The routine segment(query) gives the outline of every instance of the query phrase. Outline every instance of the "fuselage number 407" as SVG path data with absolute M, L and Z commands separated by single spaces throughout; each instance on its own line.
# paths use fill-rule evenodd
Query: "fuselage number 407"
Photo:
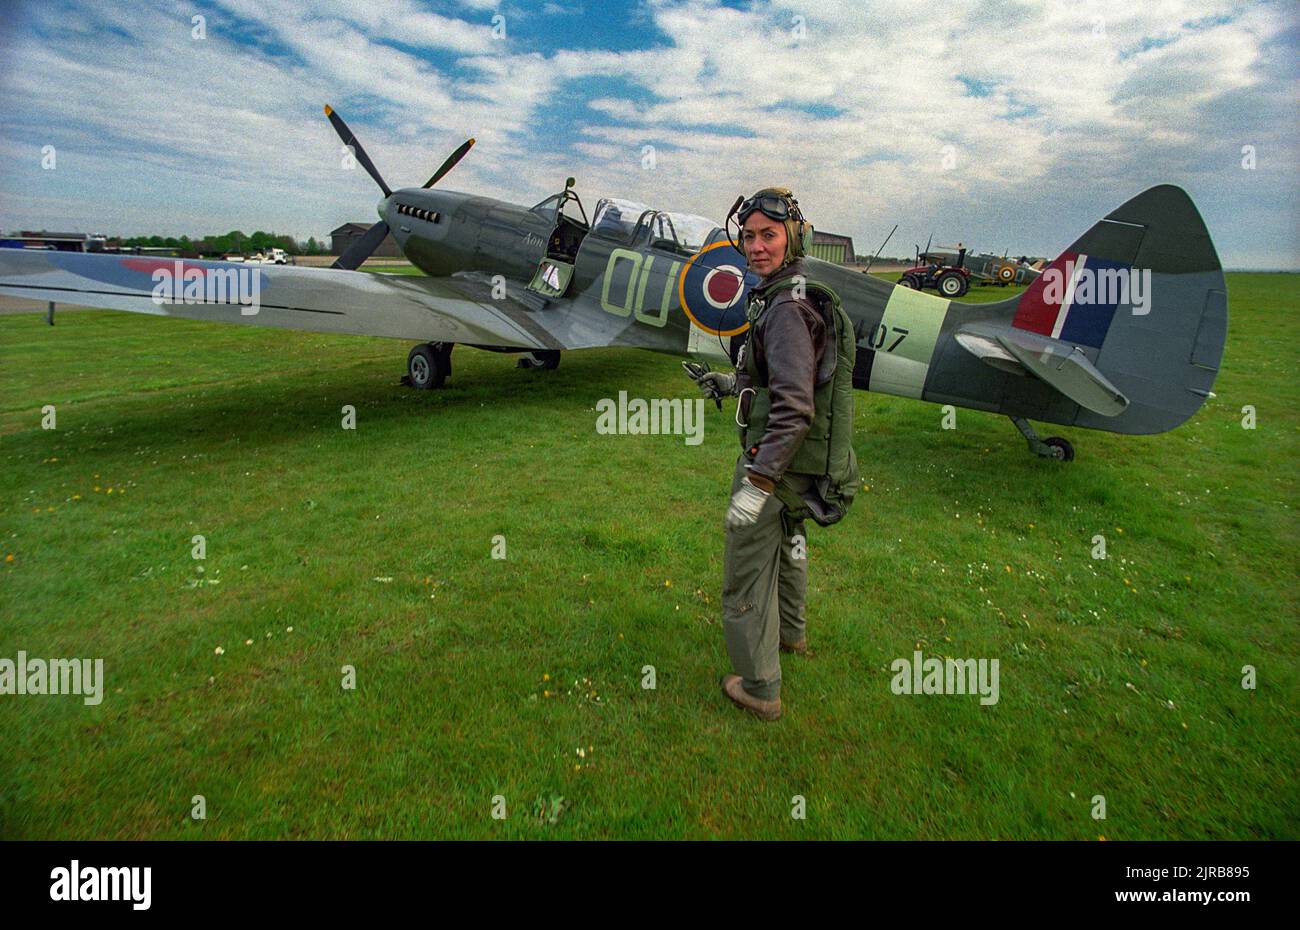
M 893 352 L 901 343 L 909 333 L 908 329 L 895 326 L 887 327 L 883 322 L 873 326 L 864 345 L 876 351 L 883 348 L 891 333 L 897 335 L 883 351 Z

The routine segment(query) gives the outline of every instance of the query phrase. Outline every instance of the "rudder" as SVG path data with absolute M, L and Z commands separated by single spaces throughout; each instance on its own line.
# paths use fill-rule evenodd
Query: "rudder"
M 1210 394 L 1222 357 L 1228 327 L 1226 286 L 1220 262 L 1202 218 L 1185 190 L 1164 184 L 1137 195 L 1098 222 L 1051 263 L 1017 303 L 1012 326 L 1078 346 L 1131 402 L 1121 415 L 1111 417 L 1080 408 L 1076 425 L 1134 434 L 1159 433 L 1177 426 L 1195 413 Z

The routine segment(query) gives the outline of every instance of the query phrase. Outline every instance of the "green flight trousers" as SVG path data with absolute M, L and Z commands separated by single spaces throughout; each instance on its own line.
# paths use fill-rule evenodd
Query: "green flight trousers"
M 767 499 L 754 525 L 726 531 L 722 604 L 725 640 L 734 672 L 742 677 L 745 691 L 758 699 L 779 699 L 781 678 L 779 642 L 798 643 L 805 635 L 804 603 L 807 583 L 806 538 L 803 519 L 791 520 L 785 503 L 774 493 Z M 785 486 L 799 494 L 813 483 L 812 477 L 788 472 L 783 479 Z M 748 460 L 742 452 L 737 461 L 730 493 L 734 495 L 746 474 Z

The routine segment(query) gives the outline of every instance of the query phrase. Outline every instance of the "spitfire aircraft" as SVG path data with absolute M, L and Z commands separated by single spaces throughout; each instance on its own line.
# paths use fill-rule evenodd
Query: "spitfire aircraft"
M 757 282 L 724 226 L 708 219 L 612 198 L 600 199 L 589 215 L 570 178 L 562 191 L 529 208 L 482 196 L 433 188 L 474 144 L 467 140 L 422 187 L 391 190 L 339 114 L 326 107 L 330 122 L 380 188 L 379 221 L 328 269 L 270 265 L 260 267 L 257 306 L 235 299 L 225 286 L 242 267 L 236 263 L 0 249 L 0 294 L 48 301 L 52 321 L 55 302 L 193 319 L 412 340 L 407 376 L 413 388 L 440 388 L 450 374 L 454 345 L 527 354 L 520 364 L 554 369 L 563 350 L 619 346 L 723 360 L 733 357 L 748 327 L 744 297 Z M 1007 415 L 1040 456 L 1069 461 L 1074 451 L 1065 438 L 1040 439 L 1029 420 L 1130 434 L 1160 433 L 1185 422 L 1210 395 L 1227 337 L 1227 296 L 1221 265 L 1200 214 L 1184 190 L 1166 185 L 1148 189 L 1111 212 L 1075 241 L 1022 294 L 997 303 L 964 304 L 892 284 L 812 257 L 804 258 L 808 276 L 835 289 L 854 325 L 858 349 L 852 382 L 861 389 Z M 425 276 L 381 275 L 356 271 L 390 231 L 405 255 Z

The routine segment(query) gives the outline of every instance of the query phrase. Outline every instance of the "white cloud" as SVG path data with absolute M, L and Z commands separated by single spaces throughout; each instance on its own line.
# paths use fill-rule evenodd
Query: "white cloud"
M 1150 183 L 1179 182 L 1199 201 L 1227 262 L 1297 265 L 1295 75 L 1285 31 L 1296 29 L 1295 7 L 1265 3 L 1239 9 L 1228 2 L 947 4 L 920 29 L 912 3 L 847 0 L 738 10 L 699 0 L 648 3 L 638 14 L 655 47 L 626 51 L 536 47 L 545 19 L 507 10 L 510 39 L 492 38 L 493 2 L 463 3 L 457 17 L 429 12 L 408 0 L 387 5 L 219 0 L 204 42 L 190 39 L 190 6 L 166 0 L 151 8 L 94 7 L 77 16 L 32 5 L 25 15 L 41 31 L 59 38 L 43 46 L 26 31 L 9 32 L 0 89 L 7 139 L 24 142 L 0 187 L 6 225 L 58 225 L 44 213 L 56 202 L 97 228 L 190 233 L 240 225 L 319 235 L 346 219 L 370 219 L 377 192 L 363 172 L 340 169 L 338 143 L 319 108 L 330 101 L 344 114 L 392 186 L 418 184 L 466 136 L 480 143 L 443 184 L 530 204 L 574 174 L 588 200 L 610 193 L 719 217 L 738 193 L 777 181 L 791 185 L 818 227 L 853 234 L 859 251 L 869 251 L 895 221 L 904 244 L 936 232 L 985 247 L 1039 252 L 1060 248 L 1105 212 Z M 596 89 L 596 99 L 556 135 L 554 121 L 571 93 Z M 35 152 L 46 139 L 60 147 L 59 171 L 41 173 Z M 1261 157 L 1256 173 L 1240 169 L 1240 146 L 1255 144 Z M 656 145 L 657 169 L 640 168 L 644 144 Z M 988 94 L 972 97 L 964 80 L 979 82 Z M 956 170 L 943 170 L 945 145 L 956 158 Z M 150 214 L 150 198 L 168 205 Z

